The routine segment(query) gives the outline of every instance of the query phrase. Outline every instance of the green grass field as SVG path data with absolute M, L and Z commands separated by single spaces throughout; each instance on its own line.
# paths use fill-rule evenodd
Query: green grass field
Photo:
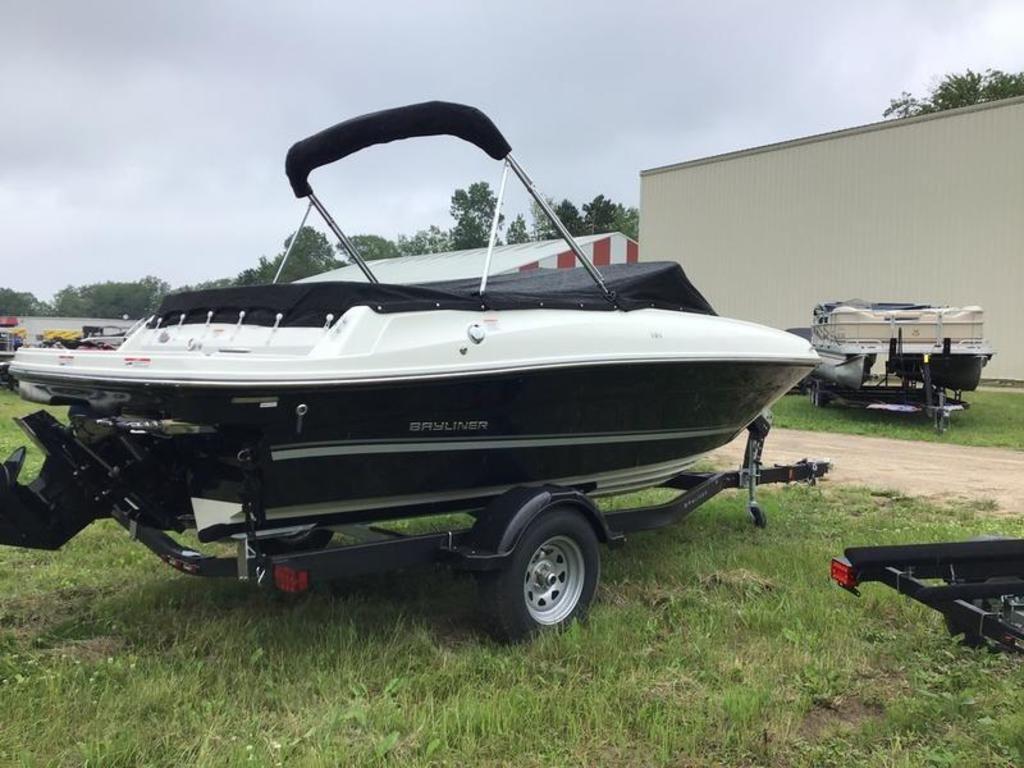
M 971 405 L 966 411 L 952 413 L 950 429 L 942 435 L 936 432 L 930 419 L 920 414 L 904 414 L 874 411 L 831 404 L 823 408 L 813 407 L 806 396 L 790 395 L 784 398 L 773 407 L 776 426 L 797 429 L 837 432 L 904 439 L 932 441 L 968 445 L 1006 447 L 1024 451 L 1024 391 L 978 391 L 965 394 L 965 400 Z
M 261 592 L 241 584 L 193 579 L 165 567 L 110 521 L 94 525 L 58 553 L 0 550 L 0 765 L 172 766 L 503 765 L 530 766 L 761 766 L 1011 766 L 1024 764 L 1024 666 L 1020 657 L 963 649 L 945 635 L 939 616 L 875 584 L 859 600 L 828 583 L 828 559 L 848 544 L 963 539 L 982 532 L 1024 535 L 1024 523 L 983 517 L 968 507 L 941 508 L 891 494 L 828 486 L 782 488 L 763 495 L 770 522 L 766 531 L 750 527 L 738 495 L 724 494 L 679 526 L 633 537 L 624 548 L 604 552 L 602 585 L 589 623 L 520 647 L 499 646 L 476 631 L 473 580 L 440 570 L 359 579 L 296 597 Z M 0 447 L 8 450 L 21 437 L 3 422 Z M 4 416 L 22 407 L 3 400 Z

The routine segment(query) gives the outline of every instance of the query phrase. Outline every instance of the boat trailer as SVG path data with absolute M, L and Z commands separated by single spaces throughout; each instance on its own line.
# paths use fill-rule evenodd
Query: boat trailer
M 890 344 L 890 359 L 886 364 L 885 376 L 873 383 L 866 383 L 856 388 L 848 387 L 811 374 L 805 380 L 805 387 L 812 405 L 816 407 L 823 407 L 834 401 L 847 406 L 900 413 L 924 413 L 932 422 L 937 433 L 942 434 L 949 430 L 951 413 L 969 409 L 969 403 L 964 400 L 962 392 L 945 388 L 932 381 L 930 356 L 926 354 L 916 367 L 920 374 L 921 382 L 907 376 L 907 365 L 902 359 L 894 338 Z
M 948 631 L 954 636 L 963 635 L 963 643 L 972 647 L 988 645 L 1005 650 L 1024 651 L 1024 539 L 988 538 L 963 542 L 846 548 L 843 557 L 832 558 L 830 578 L 847 591 L 859 596 L 859 585 L 870 582 L 881 582 L 902 594 L 944 615 Z
M 18 421 L 47 457 L 42 473 L 28 486 L 17 482 L 26 455 L 21 447 L 0 467 L 0 544 L 55 550 L 96 519 L 112 517 L 136 540 L 180 572 L 195 576 L 233 578 L 285 592 L 304 592 L 315 583 L 438 563 L 478 574 L 487 584 L 522 566 L 523 550 L 537 547 L 530 537 L 559 516 L 573 518 L 562 529 L 577 530 L 579 544 L 565 550 L 570 555 L 593 546 L 585 570 L 592 580 L 582 613 L 591 599 L 599 569 L 598 542 L 613 546 L 624 544 L 626 534 L 665 527 L 683 519 L 725 489 L 746 489 L 748 513 L 753 524 L 764 528 L 767 519 L 755 496 L 760 485 L 799 482 L 814 483 L 831 469 L 829 461 L 805 459 L 789 465 L 763 466 L 762 453 L 771 422 L 763 415 L 749 425 L 744 464 L 740 469 L 714 472 L 681 472 L 659 486 L 682 492 L 665 503 L 603 512 L 587 493 L 594 489 L 551 486 L 513 488 L 491 501 L 471 526 L 421 534 L 405 534 L 374 524 L 330 526 L 330 530 L 340 535 L 344 542 L 327 546 L 330 537 L 307 536 L 325 530 L 299 527 L 290 540 L 282 535 L 283 530 L 260 530 L 262 508 L 256 464 L 243 483 L 243 508 L 249 532 L 232 536 L 238 548 L 235 557 L 208 555 L 180 543 L 154 521 L 168 520 L 173 498 L 160 490 L 165 479 L 147 476 L 141 486 L 152 491 L 125 495 L 120 481 L 136 468 L 127 453 L 123 466 L 112 466 L 98 456 L 48 413 L 40 411 Z M 522 640 L 538 628 L 530 624 L 506 622 L 497 634 L 506 640 Z M 492 595 L 491 603 L 523 598 L 523 583 L 516 577 L 511 588 Z M 538 582 L 561 578 L 539 567 L 534 569 Z M 395 509 L 395 519 L 402 518 L 402 509 Z M 549 583 L 557 596 L 558 583 Z M 548 531 L 549 541 L 560 539 Z

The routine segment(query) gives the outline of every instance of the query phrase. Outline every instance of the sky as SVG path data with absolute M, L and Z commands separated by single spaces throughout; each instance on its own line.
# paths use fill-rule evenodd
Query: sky
M 1024 4 L 1013 0 L 902 0 L 755 2 L 540 1 L 322 2 L 105 2 L 0 0 L 0 284 L 47 298 L 66 285 L 156 275 L 175 285 L 229 276 L 276 252 L 299 221 L 306 205 L 292 195 L 283 171 L 289 145 L 336 122 L 371 111 L 435 98 L 473 104 L 492 117 L 543 192 L 581 203 L 600 193 L 629 205 L 638 205 L 640 169 L 880 120 L 889 100 L 906 90 L 922 95 L 946 72 L 985 68 L 1024 71 Z M 425 138 L 372 148 L 311 174 L 312 185 L 346 233 L 394 236 L 435 224 L 448 227 L 450 192 L 482 178 L 496 187 L 502 166 L 468 144 L 449 138 Z M 527 210 L 525 194 L 518 191 L 507 199 L 506 215 Z

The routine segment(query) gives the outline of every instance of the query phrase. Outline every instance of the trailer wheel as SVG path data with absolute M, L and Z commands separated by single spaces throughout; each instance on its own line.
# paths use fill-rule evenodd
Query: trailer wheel
M 481 573 L 478 579 L 482 609 L 494 637 L 505 642 L 521 642 L 544 630 L 556 629 L 585 618 L 595 593 L 600 571 L 600 555 L 597 537 L 590 523 L 576 510 L 566 507 L 556 507 L 542 514 L 527 527 L 509 559 L 501 570 Z
M 814 407 L 825 407 L 832 401 L 832 396 L 828 393 L 822 390 L 820 386 L 817 382 L 813 382 L 808 391 L 811 404 Z
M 329 544 L 333 536 L 333 532 L 325 528 L 312 528 L 306 531 L 285 536 L 261 540 L 260 544 L 264 553 L 270 555 L 277 555 L 301 551 L 321 549 Z
M 765 513 L 758 502 L 753 500 L 749 502 L 748 501 L 747 510 L 753 525 L 758 528 L 765 528 L 767 524 L 767 518 Z

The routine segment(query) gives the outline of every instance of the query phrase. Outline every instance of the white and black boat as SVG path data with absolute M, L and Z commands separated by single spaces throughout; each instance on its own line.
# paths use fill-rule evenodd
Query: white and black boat
M 354 118 L 297 143 L 288 153 L 287 174 L 296 196 L 309 199 L 366 277 L 366 282 L 319 282 L 228 288 L 170 295 L 154 317 L 134 328 L 116 351 L 20 349 L 8 372 L 23 399 L 71 407 L 68 427 L 41 411 L 22 420 L 22 426 L 49 454 L 39 479 L 29 486 L 16 483 L 23 453 L 8 459 L 0 505 L 0 543 L 56 548 L 95 518 L 113 516 L 159 530 L 196 529 L 202 541 L 245 535 L 273 538 L 348 524 L 454 510 L 479 510 L 512 487 L 550 484 L 599 495 L 656 486 L 733 438 L 820 361 L 806 340 L 760 325 L 719 317 L 675 263 L 641 263 L 597 269 L 590 264 L 511 153 L 508 142 L 484 114 L 470 107 L 433 101 Z M 542 271 L 488 278 L 486 262 L 480 279 L 412 285 L 380 284 L 308 185 L 311 171 L 366 147 L 405 138 L 445 134 L 471 142 L 504 165 L 501 191 L 509 171 L 520 179 L 575 252 L 583 269 Z

